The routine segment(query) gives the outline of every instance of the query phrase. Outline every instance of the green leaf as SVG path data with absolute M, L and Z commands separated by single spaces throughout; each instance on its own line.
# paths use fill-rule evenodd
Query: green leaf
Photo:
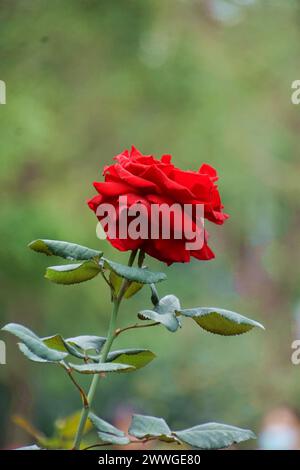
M 81 353 L 66 340 L 61 336 L 61 335 L 58 334 L 43 338 L 42 339 L 43 343 L 47 345 L 48 347 L 56 350 L 65 352 L 74 356 L 75 357 L 82 359 L 86 357 L 85 355 Z
M 119 350 L 111 352 L 108 355 L 107 361 L 110 362 L 130 365 L 135 367 L 137 370 L 145 366 L 149 363 L 156 357 L 154 353 L 149 350 L 143 349 L 125 349 L 123 350 Z
M 179 300 L 176 296 L 172 295 L 168 295 L 159 300 L 158 304 L 156 304 L 155 311 L 162 315 L 170 313 L 175 313 L 179 311 L 180 309 L 180 304 Z
M 130 298 L 143 288 L 144 284 L 136 282 L 131 282 L 127 289 L 126 290 L 124 296 L 124 298 L 128 299 Z M 118 294 L 121 286 L 122 284 L 123 279 L 113 271 L 111 271 L 110 274 L 109 278 L 112 285 L 116 294 Z
M 45 345 L 49 347 L 50 348 L 60 351 L 67 352 L 69 352 L 66 345 L 64 340 L 62 336 L 58 334 L 54 335 L 42 338 L 41 339 Z
M 47 437 L 33 426 L 28 420 L 23 417 L 18 415 L 13 416 L 13 422 L 35 439 L 35 441 L 42 449 L 55 450 L 63 449 L 65 450 L 72 449 L 73 445 L 74 436 L 78 427 L 81 415 L 81 411 L 78 411 L 66 417 L 57 419 L 54 424 L 54 432 L 51 437 Z M 82 434 L 86 434 L 92 427 L 91 421 L 87 421 Z M 85 441 L 82 444 L 83 448 L 88 445 Z
M 73 345 L 79 348 L 84 351 L 95 350 L 98 354 L 101 350 L 106 341 L 106 337 L 102 337 L 90 335 L 81 335 L 83 336 L 72 337 L 74 338 L 69 338 L 65 340 L 69 345 Z
M 229 446 L 233 444 L 252 439 L 256 437 L 252 431 L 228 425 L 216 423 L 209 423 L 201 425 L 195 426 L 189 429 L 173 432 L 180 440 L 193 447 L 196 447 L 202 449 L 221 449 Z
M 2 331 L 7 331 L 21 339 L 25 338 L 23 337 L 28 337 L 39 340 L 39 337 L 32 331 L 28 328 L 20 324 L 14 323 L 10 323 L 2 327 Z
M 42 359 L 52 362 L 59 361 L 63 360 L 68 354 L 64 352 L 57 351 L 46 346 L 41 339 L 37 337 L 34 333 L 27 328 L 15 323 L 11 323 L 2 328 L 3 331 L 7 331 L 19 338 L 23 342 L 30 352 Z M 23 347 L 23 354 L 25 350 Z
M 166 279 L 166 274 L 159 272 L 152 272 L 147 269 L 133 267 L 129 267 L 106 259 L 104 259 L 104 268 L 114 272 L 116 274 L 122 278 L 124 278 L 130 281 L 134 281 L 142 284 L 146 284 L 157 283 L 161 281 Z
M 114 436 L 123 437 L 125 436 L 125 433 L 121 430 L 117 428 L 116 427 L 95 415 L 94 413 L 90 412 L 89 414 L 89 418 L 98 432 L 108 433 L 109 434 L 113 434 Z
M 177 297 L 173 295 L 168 295 L 159 300 L 153 310 L 146 310 L 140 311 L 138 315 L 140 319 L 144 320 L 146 319 L 161 323 L 170 331 L 173 332 L 177 331 L 178 327 L 180 326 L 180 322 L 177 316 L 177 313 L 180 309 L 180 303 Z
M 66 440 L 73 440 L 79 425 L 80 420 L 81 416 L 81 411 L 77 411 L 63 418 L 59 418 L 54 422 L 55 432 L 55 436 L 57 436 L 61 439 L 65 441 Z M 92 428 L 92 423 L 87 420 L 84 429 L 83 434 L 87 434 Z
M 103 444 L 118 445 L 126 445 L 130 443 L 130 439 L 127 436 L 121 437 L 110 434 L 105 433 L 101 432 L 97 432 L 98 436 L 102 442 Z
M 119 276 L 113 271 L 110 271 L 109 280 L 113 287 L 116 294 L 118 294 L 121 286 L 122 284 L 123 279 Z
M 173 332 L 177 331 L 177 330 L 179 326 L 179 322 L 175 315 L 171 314 L 167 314 L 161 315 L 153 310 L 141 310 L 138 315 L 141 320 L 153 320 L 154 322 L 158 322 L 165 326 L 169 331 Z
M 196 323 L 205 330 L 215 334 L 224 335 L 224 336 L 239 335 L 250 331 L 252 328 L 257 327 L 264 329 L 263 325 L 255 321 L 241 315 L 237 313 L 217 308 L 196 308 L 192 309 L 186 309 L 179 311 L 182 315 L 193 318 Z
M 45 254 L 49 256 L 53 255 L 56 256 L 71 260 L 88 260 L 97 257 L 101 257 L 103 253 L 100 251 L 92 249 L 76 244 L 68 242 L 55 240 L 38 239 L 29 243 L 28 247 L 37 252 Z
M 87 374 L 107 373 L 114 372 L 130 372 L 136 369 L 134 367 L 130 365 L 115 363 L 105 363 L 87 364 L 81 365 L 75 364 L 71 364 L 70 362 L 69 366 L 74 370 L 80 373 Z
M 31 451 L 34 450 L 44 450 L 42 449 L 36 445 L 34 444 L 32 445 L 28 445 L 30 446 L 21 447 L 14 450 L 22 450 L 20 451 L 27 450 Z
M 17 343 L 18 346 L 20 350 L 24 355 L 26 357 L 30 360 L 34 362 L 45 363 L 54 362 L 42 358 L 33 353 L 24 343 Z
M 128 299 L 132 297 L 144 287 L 144 284 L 135 282 L 131 282 L 129 286 L 126 290 L 124 296 L 125 299 Z
M 129 434 L 139 439 L 154 437 L 162 441 L 169 442 L 173 442 L 177 440 L 176 437 L 173 436 L 171 431 L 164 419 L 155 417 L 142 415 L 134 414 L 132 420 L 129 430 Z
M 98 263 L 92 260 L 86 261 L 77 264 L 63 265 L 48 267 L 46 271 L 45 277 L 51 281 L 60 284 L 69 285 L 84 282 L 89 280 L 93 278 L 98 275 L 101 270 Z
M 94 336 L 86 335 L 64 339 L 61 335 L 57 334 L 49 337 L 42 338 L 42 340 L 47 346 L 56 350 L 67 352 L 75 357 L 82 359 L 89 357 L 92 359 L 96 358 L 87 354 L 88 350 L 95 350 L 98 354 L 106 341 L 105 337 Z M 79 348 L 83 352 L 78 351 Z

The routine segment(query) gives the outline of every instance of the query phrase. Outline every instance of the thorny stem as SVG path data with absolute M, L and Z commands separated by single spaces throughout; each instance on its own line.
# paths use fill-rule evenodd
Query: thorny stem
M 128 281 L 124 279 L 121 286 L 120 290 L 117 296 L 113 295 L 113 308 L 108 329 L 107 338 L 102 351 L 99 357 L 99 363 L 105 363 L 106 360 L 113 342 L 116 337 L 116 322 L 120 304 L 122 300 L 124 294 L 128 286 Z M 99 380 L 100 374 L 95 374 L 92 380 L 87 397 L 87 406 L 84 406 L 82 410 L 80 420 L 76 434 L 73 447 L 74 450 L 79 450 L 85 427 L 96 390 Z M 137 252 L 137 250 L 132 251 L 128 262 L 128 266 L 132 266 L 134 262 Z

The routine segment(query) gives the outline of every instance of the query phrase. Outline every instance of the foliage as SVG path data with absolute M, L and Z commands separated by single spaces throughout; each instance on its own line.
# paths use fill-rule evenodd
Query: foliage
M 86 275 L 91 265 L 96 272 L 101 275 L 109 286 L 113 307 L 107 337 L 88 336 L 84 335 L 73 338 L 65 339 L 59 334 L 41 338 L 26 327 L 13 323 L 8 324 L 1 329 L 12 334 L 22 341 L 18 344 L 20 351 L 30 360 L 35 362 L 56 364 L 64 369 L 79 392 L 83 403 L 83 407 L 74 439 L 73 449 L 81 449 L 84 432 L 88 417 L 96 428 L 101 445 L 129 445 L 132 441 L 124 433 L 91 412 L 93 396 L 101 374 L 131 372 L 145 366 L 154 359 L 155 354 L 145 349 L 130 349 L 111 351 L 112 345 L 117 336 L 128 330 L 162 325 L 172 332 L 177 332 L 181 315 L 193 318 L 204 330 L 221 335 L 233 335 L 245 333 L 256 326 L 264 328 L 260 324 L 236 313 L 214 308 L 182 309 L 179 299 L 174 295 L 167 295 L 160 299 L 155 284 L 167 277 L 162 273 L 156 273 L 143 268 L 140 261 L 145 256 L 140 253 L 138 267 L 133 266 L 138 250 L 132 252 L 127 266 L 110 261 L 94 250 L 71 243 L 52 240 L 40 240 L 30 243 L 29 247 L 35 251 L 77 261 L 84 258 L 84 262 L 74 269 L 67 265 L 56 267 L 56 272 L 67 277 L 45 276 L 54 283 L 71 284 L 88 281 L 94 276 Z M 214 423 L 210 423 L 179 431 L 171 431 L 163 418 L 135 415 L 128 433 L 144 441 L 156 439 L 166 442 L 182 442 L 197 448 L 207 449 L 222 448 L 255 437 L 252 432 L 231 426 Z M 153 305 L 153 310 L 143 310 L 138 313 L 138 317 L 143 320 L 154 320 L 154 323 L 138 324 L 121 329 L 117 328 L 116 322 L 120 304 L 131 283 L 146 284 L 150 285 L 150 295 Z M 73 372 L 95 376 L 87 394 L 74 377 Z M 121 285 L 117 282 L 111 283 L 107 277 L 107 270 L 122 279 Z M 38 437 L 37 442 L 50 449 L 54 443 Z M 71 363 L 72 357 L 84 363 Z M 81 272 L 74 277 L 73 270 Z M 89 354 L 92 349 L 98 354 Z M 140 289 L 134 289 L 133 296 Z M 97 447 L 97 443 L 89 447 Z

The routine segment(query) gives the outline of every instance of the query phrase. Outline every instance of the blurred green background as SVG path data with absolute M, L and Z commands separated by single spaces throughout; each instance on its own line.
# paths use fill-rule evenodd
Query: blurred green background
M 103 417 L 115 421 L 130 411 L 163 416 L 176 429 L 206 421 L 219 421 L 259 429 L 261 419 L 268 408 L 285 401 L 300 408 L 300 369 L 291 364 L 291 341 L 300 338 L 300 256 L 299 151 L 300 107 L 291 104 L 291 82 L 300 78 L 300 1 L 150 0 L 51 0 L 0 0 L 0 77 L 7 85 L 7 104 L 0 106 L 1 149 L 0 314 L 1 325 L 11 321 L 23 323 L 42 336 L 59 332 L 68 337 L 80 334 L 105 334 L 110 310 L 109 294 L 99 278 L 78 286 L 64 287 L 52 284 L 43 278 L 45 267 L 57 262 L 29 251 L 25 245 L 34 238 L 64 239 L 102 249 L 115 260 L 127 258 L 96 238 L 96 219 L 85 203 L 95 193 L 91 182 L 101 179 L 102 168 L 118 153 L 133 144 L 146 154 L 172 153 L 174 164 L 185 169 L 198 169 L 203 161 L 215 166 L 220 174 L 219 186 L 226 210 L 231 217 L 223 227 L 207 226 L 216 259 L 208 263 L 195 261 L 188 265 L 174 265 L 169 268 L 150 260 L 150 267 L 167 272 L 168 281 L 158 286 L 161 294 L 176 293 L 185 307 L 201 305 L 232 309 L 265 323 L 266 331 L 254 330 L 245 336 L 228 338 L 207 334 L 188 319 L 181 330 L 173 335 L 162 328 L 129 332 L 117 341 L 117 347 L 150 347 L 159 357 L 139 373 L 107 377 L 98 392 L 95 409 Z M 79 397 L 64 373 L 52 366 L 34 364 L 26 360 L 17 349 L 15 339 L 1 334 L 7 345 L 7 365 L 0 366 L 0 446 L 5 447 L 21 445 L 33 441 L 10 420 L 14 414 L 21 414 L 50 436 L 55 418 L 65 416 L 80 407 Z M 145 287 L 135 298 L 124 303 L 119 323 L 124 326 L 135 321 L 137 310 L 149 306 L 149 296 Z

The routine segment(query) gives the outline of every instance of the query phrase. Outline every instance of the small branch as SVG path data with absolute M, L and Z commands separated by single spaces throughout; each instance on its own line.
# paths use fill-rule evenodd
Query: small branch
M 158 439 L 155 437 L 150 437 L 148 438 L 143 439 L 137 440 L 139 439 L 135 440 L 130 440 L 130 443 L 127 445 L 136 443 L 139 444 L 144 444 L 151 441 L 156 440 Z
M 160 299 L 159 298 L 158 292 L 156 288 L 155 284 L 150 284 L 151 294 L 151 300 L 154 306 L 156 306 L 159 302 Z
M 138 251 L 137 249 L 133 251 L 132 251 L 130 256 L 129 258 L 128 265 L 130 268 L 133 264 Z
M 72 370 L 68 365 L 64 363 L 65 364 L 61 364 L 64 369 L 67 373 L 72 382 L 78 390 L 82 399 L 83 405 L 85 409 L 89 408 L 89 404 L 86 393 L 85 392 L 78 383 L 77 383 L 72 374 Z
M 102 269 L 101 269 L 100 273 L 102 277 L 107 284 L 110 288 L 111 289 L 113 290 L 113 287 L 111 283 L 106 277 Z
M 116 337 L 120 335 L 120 334 L 124 332 L 132 329 L 143 328 L 151 327 L 160 325 L 162 323 L 158 322 L 154 322 L 154 323 L 143 324 L 139 324 L 137 323 L 121 329 L 120 328 L 116 330 L 115 335 Z
M 88 450 L 99 447 L 109 446 L 113 444 L 106 443 L 104 444 L 99 444 L 101 443 L 97 444 L 91 445 L 82 449 L 83 451 Z
M 150 437 L 148 438 L 137 440 L 131 440 L 126 444 L 123 445 L 139 444 L 144 444 L 150 441 L 156 440 L 158 438 L 154 437 Z M 87 450 L 99 447 L 109 446 L 113 445 L 117 445 L 118 444 L 106 443 L 97 443 L 99 444 L 94 444 L 87 447 L 81 450 Z

